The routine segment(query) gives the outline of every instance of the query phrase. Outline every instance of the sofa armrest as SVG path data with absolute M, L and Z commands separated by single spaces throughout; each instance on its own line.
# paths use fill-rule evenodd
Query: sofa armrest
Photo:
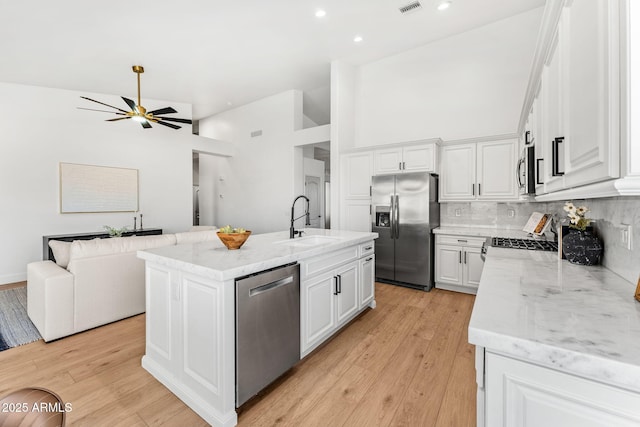
M 51 261 L 40 261 L 27 264 L 27 309 L 28 315 L 46 342 L 69 335 L 74 334 L 74 276 L 68 271 Z

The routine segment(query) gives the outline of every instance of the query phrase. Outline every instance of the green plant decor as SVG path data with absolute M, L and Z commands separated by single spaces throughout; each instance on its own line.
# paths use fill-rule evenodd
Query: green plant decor
M 127 227 L 126 226 L 119 229 L 105 225 L 102 227 L 108 232 L 110 237 L 122 237 L 122 234 L 128 231 L 129 231 Z

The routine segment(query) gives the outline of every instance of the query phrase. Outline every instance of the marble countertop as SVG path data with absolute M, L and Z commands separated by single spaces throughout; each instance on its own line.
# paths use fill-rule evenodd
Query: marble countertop
M 232 279 L 282 265 L 354 245 L 370 241 L 378 237 L 378 233 L 317 229 L 304 229 L 303 239 L 310 236 L 324 236 L 336 238 L 313 246 L 298 245 L 292 246 L 292 242 L 302 242 L 301 238 L 289 239 L 289 231 L 251 235 L 239 250 L 229 250 L 217 239 L 213 241 L 175 245 L 139 251 L 137 253 L 139 258 L 221 281 Z
M 469 342 L 500 353 L 631 390 L 640 391 L 640 304 L 633 298 L 635 286 L 602 266 L 578 266 L 559 259 L 556 253 L 489 247 L 486 261 L 469 325 Z
M 493 227 L 471 226 L 441 226 L 433 229 L 433 234 L 460 235 L 478 237 L 491 237 L 514 238 L 529 238 L 540 239 L 541 237 L 534 236 L 529 233 L 525 232 L 520 229 L 512 229 Z

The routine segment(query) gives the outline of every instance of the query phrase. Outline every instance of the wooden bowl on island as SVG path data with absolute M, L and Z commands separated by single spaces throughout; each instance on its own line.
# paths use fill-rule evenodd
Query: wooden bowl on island
M 251 230 L 247 230 L 241 233 L 230 233 L 216 232 L 219 238 L 226 247 L 230 250 L 236 250 L 240 248 L 245 242 L 251 234 Z

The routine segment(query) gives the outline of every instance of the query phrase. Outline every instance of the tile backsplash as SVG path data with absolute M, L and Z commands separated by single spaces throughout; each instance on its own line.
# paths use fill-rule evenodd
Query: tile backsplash
M 640 197 L 614 197 L 610 198 L 579 200 L 571 200 L 578 206 L 586 206 L 589 210 L 586 217 L 594 220 L 594 225 L 597 235 L 603 240 L 605 248 L 602 264 L 609 269 L 635 285 L 640 275 Z M 442 203 L 440 208 L 441 214 L 441 226 L 464 226 L 495 227 L 513 229 L 522 229 L 533 212 L 552 213 L 560 222 L 569 222 L 563 207 L 565 202 L 533 202 L 511 203 L 481 202 L 467 202 L 465 203 Z M 632 225 L 632 233 L 631 238 L 632 250 L 628 250 L 621 240 L 622 223 Z

